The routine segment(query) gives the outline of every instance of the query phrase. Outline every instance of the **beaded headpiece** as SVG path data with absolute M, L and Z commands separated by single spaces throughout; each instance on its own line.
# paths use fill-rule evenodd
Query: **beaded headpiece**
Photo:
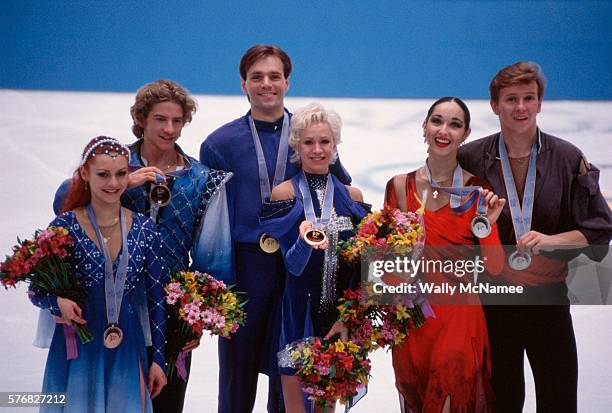
M 90 157 L 103 154 L 108 155 L 115 159 L 119 156 L 125 156 L 129 162 L 130 156 L 130 151 L 128 147 L 117 140 L 117 139 L 105 136 L 98 136 L 90 141 L 83 151 L 82 157 L 79 166 L 83 166 Z

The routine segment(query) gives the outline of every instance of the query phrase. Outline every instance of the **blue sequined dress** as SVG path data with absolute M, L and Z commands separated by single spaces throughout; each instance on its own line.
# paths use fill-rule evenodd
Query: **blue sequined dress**
M 91 342 L 83 345 L 77 337 L 78 358 L 68 361 L 63 328 L 55 328 L 48 355 L 43 384 L 42 392 L 67 392 L 68 403 L 62 407 L 42 407 L 41 412 L 103 413 L 108 412 L 142 412 L 140 372 L 146 383 L 149 367 L 147 360 L 146 344 L 153 344 L 153 360 L 160 366 L 165 366 L 164 350 L 165 342 L 165 311 L 163 301 L 163 286 L 167 281 L 167 274 L 163 272 L 158 253 L 160 245 L 160 240 L 153 222 L 141 214 L 134 213 L 131 226 L 127 234 L 129 257 L 127 276 L 119 319 L 119 324 L 124 334 L 122 343 L 116 349 L 106 349 L 103 344 L 103 334 L 107 321 L 104 287 L 104 256 L 77 221 L 74 212 L 70 211 L 57 217 L 50 225 L 66 227 L 75 242 L 69 261 L 86 291 L 87 297 L 82 307 L 83 315 L 94 337 Z M 48 310 L 54 315 L 61 315 L 54 295 L 43 295 L 33 290 L 32 302 L 43 310 Z M 147 390 L 144 412 L 152 412 L 151 401 Z M 113 266 L 116 272 L 118 256 Z
M 337 299 L 345 288 L 352 286 L 358 282 L 359 275 L 338 266 L 335 251 L 338 239 L 346 239 L 354 234 L 354 228 L 369 211 L 369 206 L 352 200 L 346 187 L 333 174 L 334 189 L 333 209 L 329 223 L 324 227 L 329 243 L 327 250 L 313 249 L 299 235 L 299 225 L 305 220 L 304 203 L 299 187 L 298 181 L 301 173 L 291 180 L 296 195 L 296 199 L 285 201 L 275 201 L 266 204 L 260 221 L 265 231 L 278 239 L 287 269 L 282 304 L 281 328 L 279 344 L 279 350 L 284 349 L 285 345 L 300 339 L 312 336 L 324 337 L 338 317 L 336 307 Z M 320 182 L 326 179 L 327 175 L 308 175 L 308 182 L 316 215 L 320 217 L 322 192 Z M 293 375 L 295 370 L 288 368 L 280 368 L 281 374 Z

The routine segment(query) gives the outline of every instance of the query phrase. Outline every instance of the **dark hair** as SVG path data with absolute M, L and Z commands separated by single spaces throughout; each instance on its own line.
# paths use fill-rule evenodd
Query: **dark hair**
M 176 103 L 182 107 L 183 115 L 183 125 L 192 121 L 192 115 L 197 111 L 197 105 L 187 90 L 175 82 L 162 79 L 142 86 L 137 92 L 133 106 L 129 109 L 133 120 L 132 131 L 137 138 L 142 138 L 144 130 L 139 124 L 144 122 L 150 111 L 155 104 L 168 101 Z
M 505 87 L 521 84 L 526 84 L 535 81 L 538 87 L 538 99 L 542 99 L 545 90 L 546 80 L 542 72 L 541 68 L 537 63 L 530 61 L 521 61 L 505 67 L 499 71 L 491 81 L 489 86 L 490 98 L 491 102 L 498 102 L 500 90 Z
M 432 114 L 436 106 L 442 103 L 449 102 L 453 102 L 458 104 L 462 110 L 464 114 L 465 130 L 469 129 L 470 125 L 471 117 L 470 112 L 467 106 L 464 101 L 457 97 L 447 96 L 439 99 L 434 102 L 429 109 L 426 117 L 425 122 L 427 122 Z
M 242 80 L 246 80 L 248 70 L 259 60 L 266 57 L 271 56 L 279 58 L 282 63 L 284 75 L 285 79 L 289 78 L 292 70 L 292 63 L 287 53 L 277 46 L 273 45 L 261 45 L 256 45 L 248 49 L 242 57 L 239 66 L 239 70 Z
M 87 182 L 83 179 L 80 173 L 80 165 L 74 172 L 70 184 L 69 189 L 61 205 L 60 212 L 64 212 L 88 205 L 91 200 L 91 194 L 89 190 Z M 126 147 L 113 138 L 105 136 L 97 136 L 88 142 L 83 151 L 82 158 L 84 162 L 81 167 L 87 168 L 91 160 L 96 155 L 108 154 L 110 152 L 116 152 L 121 156 L 125 156 L 129 159 L 129 152 Z

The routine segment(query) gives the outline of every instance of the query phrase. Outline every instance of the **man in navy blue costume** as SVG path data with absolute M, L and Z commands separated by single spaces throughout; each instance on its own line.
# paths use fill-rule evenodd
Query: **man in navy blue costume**
M 524 285 L 523 301 L 513 297 L 503 302 L 511 305 L 484 305 L 491 348 L 492 370 L 492 384 L 495 395 L 495 413 L 522 413 L 525 395 L 524 354 L 528 356 L 534 377 L 538 412 L 576 412 L 578 371 L 576 346 L 565 280 L 568 273 L 567 259 L 584 252 L 592 259 L 601 260 L 607 252 L 612 233 L 612 214 L 599 189 L 599 170 L 586 161 L 581 151 L 570 143 L 539 130 L 536 120 L 541 108 L 544 91 L 544 78 L 538 65 L 532 62 L 518 62 L 499 71 L 490 83 L 490 104 L 500 123 L 502 131 L 460 147 L 458 159 L 465 169 L 490 183 L 495 193 L 509 200 L 497 222 L 502 245 L 516 245 L 518 252 L 508 256 L 508 266 L 491 283 Z M 561 259 L 553 259 L 546 251 L 570 248 Z
M 248 300 L 246 305 L 247 323 L 229 340 L 219 339 L 219 413 L 247 413 L 253 410 L 259 372 L 269 375 L 268 412 L 278 412 L 283 410 L 277 359 L 281 303 L 285 270 L 278 242 L 262 232 L 259 220 L 263 200 L 270 195 L 271 188 L 295 175 L 300 170 L 289 161 L 292 151 L 288 146 L 289 121 L 291 114 L 284 108 L 284 96 L 289 86 L 289 78 L 292 68 L 290 58 L 282 49 L 272 45 L 257 45 L 247 50 L 240 62 L 242 89 L 250 102 L 251 110 L 245 115 L 217 129 L 201 144 L 200 161 L 212 167 L 231 172 L 235 175 L 228 184 L 228 201 L 234 253 L 234 272 L 238 291 L 246 292 Z M 350 184 L 350 177 L 338 161 L 329 169 L 345 184 Z

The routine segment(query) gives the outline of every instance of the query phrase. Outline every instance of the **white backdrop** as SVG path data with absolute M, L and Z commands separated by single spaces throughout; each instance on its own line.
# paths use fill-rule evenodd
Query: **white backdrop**
M 71 175 L 78 162 L 83 146 L 95 135 L 109 135 L 128 143 L 133 140 L 129 111 L 133 94 L 44 92 L 0 90 L 0 163 L 2 167 L 0 199 L 0 256 L 8 254 L 17 236 L 29 237 L 34 229 L 46 226 L 53 218 L 51 203 L 55 190 L 62 180 Z M 413 170 L 424 160 L 426 152 L 420 128 L 425 112 L 434 99 L 410 100 L 287 98 L 287 106 L 291 111 L 315 100 L 339 112 L 344 121 L 343 138 L 340 151 L 343 162 L 364 194 L 365 200 L 377 208 L 381 207 L 385 182 L 394 174 Z M 37 312 L 21 289 L 0 292 L 0 352 L 3 356 L 0 391 L 40 391 L 47 351 L 31 347 Z M 579 412 L 608 412 L 612 402 L 612 355 L 609 350 L 612 342 L 612 308 L 601 306 L 574 306 L 572 310 L 579 353 Z M 579 102 L 545 101 L 538 121 L 543 130 L 571 141 L 583 150 L 589 161 L 602 168 L 601 185 L 607 200 L 612 199 L 612 165 L 610 148 L 612 135 L 612 102 Z M 192 124 L 185 128 L 179 142 L 186 152 L 197 158 L 202 139 L 222 124 L 246 113 L 249 104 L 243 97 L 197 96 L 199 107 Z M 195 353 L 184 412 L 215 412 L 217 404 L 217 365 L 216 340 L 206 336 Z M 390 355 L 380 351 L 373 355 L 373 367 L 369 393 L 352 411 L 357 412 L 398 412 Z M 498 124 L 486 101 L 467 101 L 472 113 L 472 140 L 496 132 Z M 255 412 L 265 412 L 266 379 L 261 375 Z M 528 378 L 525 411 L 535 411 L 533 382 Z M 25 413 L 35 409 L 18 409 Z

